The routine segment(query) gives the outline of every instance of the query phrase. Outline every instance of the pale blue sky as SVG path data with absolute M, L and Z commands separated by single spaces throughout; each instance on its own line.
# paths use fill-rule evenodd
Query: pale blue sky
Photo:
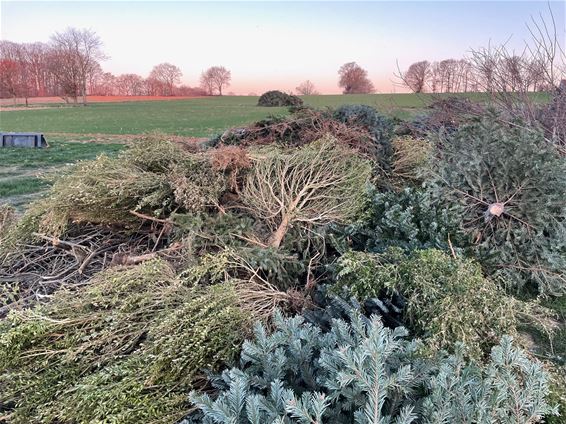
M 472 48 L 510 40 L 510 45 L 521 49 L 524 39 L 529 37 L 525 23 L 540 13 L 547 13 L 548 3 L 541 1 L 508 1 L 492 2 L 470 1 L 322 2 L 145 2 L 88 1 L 62 2 L 0 1 L 2 39 L 21 42 L 47 41 L 50 35 L 69 26 L 91 28 L 99 34 L 109 59 L 102 64 L 104 69 L 116 74 L 132 72 L 146 76 L 155 64 L 166 61 L 176 64 L 183 72 L 183 82 L 197 86 L 200 72 L 209 66 L 221 64 L 232 70 L 233 82 L 229 90 L 244 94 L 251 91 L 260 92 L 272 88 L 290 90 L 306 79 L 311 79 L 320 90 L 328 93 L 337 92 L 337 70 L 344 62 L 355 61 L 366 68 L 379 91 L 388 92 L 395 89 L 392 82 L 397 60 L 402 68 L 417 60 L 437 60 L 451 57 L 460 58 Z M 563 39 L 565 35 L 565 1 L 550 2 Z

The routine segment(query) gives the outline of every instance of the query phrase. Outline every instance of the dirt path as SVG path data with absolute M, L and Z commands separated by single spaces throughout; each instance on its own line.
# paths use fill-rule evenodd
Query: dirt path
M 44 167 L 40 169 L 31 169 L 23 168 L 16 166 L 2 166 L 0 169 L 0 181 L 4 181 L 17 178 L 24 177 L 37 177 L 44 174 L 49 171 L 58 168 L 57 166 Z

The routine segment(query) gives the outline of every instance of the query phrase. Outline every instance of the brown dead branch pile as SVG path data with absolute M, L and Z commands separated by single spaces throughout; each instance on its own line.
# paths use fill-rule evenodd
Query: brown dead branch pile
M 556 147 L 560 154 L 566 157 L 566 80 L 563 80 L 561 87 L 557 89 L 551 102 L 547 105 L 541 106 L 537 112 L 537 119 L 544 129 L 545 137 Z
M 12 309 L 16 309 L 41 300 L 63 286 L 77 286 L 85 283 L 98 272 L 115 265 L 134 265 L 158 257 L 167 257 L 174 260 L 174 256 L 179 247 L 173 244 L 166 249 L 167 235 L 170 230 L 170 224 L 154 222 L 151 226 L 142 226 L 135 234 L 107 226 L 97 226 L 92 224 L 71 226 L 64 237 L 58 238 L 38 233 L 34 234 L 36 242 L 24 245 L 4 258 L 0 270 L 0 317 L 4 316 Z
M 439 98 L 427 106 L 427 111 L 424 115 L 418 116 L 413 120 L 403 123 L 397 131 L 401 134 L 410 135 L 416 138 L 425 138 L 432 134 L 436 134 L 442 130 L 449 133 L 453 133 L 461 126 L 480 116 L 485 113 L 485 107 L 481 104 L 466 98 L 460 97 Z
M 271 118 L 257 122 L 247 128 L 231 128 L 218 137 L 212 140 L 213 145 L 232 145 L 247 146 L 275 144 L 290 147 L 297 147 L 309 144 L 327 135 L 331 135 L 341 143 L 367 156 L 372 154 L 373 139 L 368 129 L 360 125 L 341 122 L 335 119 L 330 112 L 310 109 L 301 109 L 289 117 L 285 118 Z

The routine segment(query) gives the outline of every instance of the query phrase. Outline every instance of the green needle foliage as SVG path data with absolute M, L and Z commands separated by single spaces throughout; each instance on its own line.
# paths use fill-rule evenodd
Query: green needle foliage
M 373 157 L 378 158 L 379 164 L 384 171 L 390 171 L 394 161 L 393 157 L 394 153 L 392 142 L 394 126 L 391 119 L 378 113 L 375 108 L 365 105 L 345 105 L 337 108 L 334 113 L 334 118 L 339 121 L 354 126 L 358 126 L 367 129 L 372 138 Z
M 465 362 L 459 348 L 453 356 L 441 354 L 429 361 L 419 357 L 420 342 L 406 340 L 407 332 L 401 328 L 393 330 L 385 328 L 377 317 L 368 320 L 354 313 L 350 323 L 335 319 L 329 332 L 324 333 L 317 327 L 304 322 L 301 316 L 284 319 L 278 314 L 275 319 L 275 331 L 269 334 L 263 326 L 256 326 L 254 340 L 245 342 L 241 356 L 241 366 L 225 372 L 220 378 L 213 381 L 221 390 L 214 401 L 208 394 L 191 393 L 191 399 L 201 411 L 201 416 L 194 415 L 184 423 L 282 423 L 354 423 L 365 424 L 454 423 L 471 422 L 485 424 L 496 422 L 525 424 L 540 422 L 544 415 L 557 412 L 544 401 L 548 391 L 548 376 L 541 364 L 530 360 L 514 346 L 510 337 L 504 337 L 493 350 L 487 366 L 481 367 L 472 362 Z
M 502 288 L 483 277 L 481 267 L 471 259 L 455 258 L 441 251 L 432 249 L 417 251 L 408 256 L 398 249 L 391 249 L 382 254 L 373 254 L 361 252 L 348 252 L 338 260 L 336 290 L 340 292 L 346 286 L 350 293 L 360 300 L 377 297 L 384 294 L 400 294 L 406 298 L 407 304 L 404 311 L 405 321 L 410 328 L 425 339 L 427 346 L 435 351 L 442 349 L 453 350 L 458 342 L 464 343 L 470 355 L 479 359 L 490 350 L 503 334 L 515 334 L 520 314 L 529 312 L 527 305 L 506 295 Z
M 453 211 L 460 219 L 460 225 L 468 237 L 472 252 L 490 274 L 500 279 L 507 285 L 516 289 L 524 288 L 534 290 L 545 295 L 552 294 L 558 295 L 566 293 L 566 162 L 553 147 L 547 143 L 542 132 L 534 128 L 526 127 L 520 122 L 503 123 L 494 115 L 460 128 L 457 132 L 442 139 L 435 154 L 432 179 L 428 184 L 436 204 Z
M 382 192 L 372 187 L 368 192 L 364 212 L 361 219 L 357 222 L 341 228 L 336 228 L 334 233 L 340 250 L 346 250 L 344 241 L 347 240 L 353 249 L 379 253 L 392 246 L 401 248 L 406 251 L 417 249 L 435 248 L 449 250 L 449 240 L 456 246 L 464 241 L 459 226 L 458 216 L 435 202 L 430 193 L 418 188 L 406 188 L 398 192 Z
M 86 288 L 74 292 L 59 290 L 48 303 L 25 311 L 14 311 L 0 323 L 0 404 L 14 406 L 13 423 L 40 423 L 63 422 L 83 423 L 104 422 L 121 423 L 154 422 L 173 422 L 187 413 L 186 393 L 201 376 L 201 368 L 216 369 L 237 354 L 250 318 L 237 304 L 237 298 L 230 284 L 205 287 L 187 287 L 175 278 L 169 266 L 161 260 L 154 260 L 132 268 L 113 268 L 97 275 Z

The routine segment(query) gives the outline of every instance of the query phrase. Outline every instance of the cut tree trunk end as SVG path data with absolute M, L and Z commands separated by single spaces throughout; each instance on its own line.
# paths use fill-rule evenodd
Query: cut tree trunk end
M 505 212 L 505 208 L 503 203 L 498 202 L 496 203 L 490 204 L 487 211 L 489 215 L 499 217 Z

